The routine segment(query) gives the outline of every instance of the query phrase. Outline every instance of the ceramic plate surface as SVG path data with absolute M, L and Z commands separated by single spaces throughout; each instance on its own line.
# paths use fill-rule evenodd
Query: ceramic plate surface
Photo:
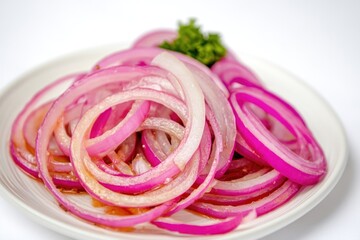
M 55 231 L 76 239 L 95 239 L 99 240 L 108 239 L 166 239 L 173 238 L 181 240 L 184 236 L 170 234 L 151 228 L 142 231 L 128 232 L 111 231 L 93 225 L 83 221 L 62 210 L 54 199 L 41 182 L 33 180 L 16 167 L 9 154 L 9 140 L 11 125 L 17 114 L 34 93 L 47 84 L 64 75 L 89 69 L 98 60 L 117 49 L 110 47 L 102 47 L 71 55 L 51 62 L 25 75 L 3 90 L 0 97 L 0 194 L 18 207 L 37 222 Z M 328 162 L 328 173 L 322 182 L 315 186 L 305 189 L 289 202 L 278 209 L 272 212 L 240 226 L 235 230 L 225 235 L 197 237 L 195 239 L 257 239 L 282 228 L 304 215 L 323 200 L 334 187 L 340 178 L 346 165 L 348 152 L 346 140 L 343 128 L 337 116 L 324 100 L 301 81 L 274 65 L 250 56 L 244 55 L 241 59 L 255 71 L 268 88 L 277 93 L 298 109 L 305 119 L 308 125 L 323 148 Z M 179 217 L 187 218 L 187 214 Z M 188 223 L 192 219 L 186 219 Z M 192 238 L 186 235 L 186 239 Z

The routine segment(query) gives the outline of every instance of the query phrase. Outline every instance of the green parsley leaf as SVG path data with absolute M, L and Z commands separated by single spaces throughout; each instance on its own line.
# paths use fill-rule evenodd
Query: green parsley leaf
M 202 33 L 200 26 L 196 26 L 196 20 L 191 18 L 188 24 L 184 24 L 179 21 L 178 37 L 172 42 L 165 41 L 158 47 L 182 53 L 192 57 L 196 59 L 209 67 L 226 55 L 226 48 L 222 45 L 220 35 L 215 33 Z

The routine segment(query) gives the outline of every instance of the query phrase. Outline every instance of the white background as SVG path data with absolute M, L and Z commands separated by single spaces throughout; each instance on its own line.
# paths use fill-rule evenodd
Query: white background
M 54 58 L 79 50 L 107 44 L 130 42 L 145 31 L 157 28 L 175 28 L 178 20 L 186 21 L 190 17 L 196 17 L 205 30 L 220 32 L 227 44 L 237 50 L 253 54 L 272 62 L 286 69 L 303 80 L 320 94 L 333 108 L 345 126 L 350 147 L 349 161 L 343 177 L 329 196 L 308 214 L 285 228 L 264 238 L 268 240 L 275 239 L 360 239 L 359 217 L 360 213 L 360 162 L 360 106 L 360 1 L 306 0 L 291 1 L 279 0 L 252 0 L 190 1 L 186 0 L 168 1 L 72 0 L 53 1 L 37 0 L 0 0 L 0 90 L 31 69 Z M 6 200 L 0 197 L 0 239 L 15 239 L 62 240 L 67 238 L 33 222 Z

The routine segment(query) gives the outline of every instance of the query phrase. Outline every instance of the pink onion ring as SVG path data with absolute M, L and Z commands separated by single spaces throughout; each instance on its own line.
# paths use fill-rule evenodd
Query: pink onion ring
M 237 118 L 237 124 L 238 130 L 245 140 L 252 148 L 257 149 L 257 154 L 263 158 L 266 162 L 277 170 L 282 174 L 297 183 L 307 185 L 316 183 L 322 179 L 326 171 L 326 163 L 324 155 L 320 147 L 311 133 L 304 125 L 302 120 L 280 101 L 269 94 L 265 90 L 261 90 L 257 88 L 241 88 L 232 94 L 230 100 Z M 306 143 L 310 147 L 311 159 L 305 159 L 292 151 L 269 132 L 259 120 L 251 111 L 246 103 L 250 103 L 255 104 L 270 114 L 278 120 L 295 136 L 301 141 Z

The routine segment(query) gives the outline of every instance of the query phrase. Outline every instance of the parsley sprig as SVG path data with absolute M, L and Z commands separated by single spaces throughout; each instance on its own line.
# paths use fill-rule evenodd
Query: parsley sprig
M 196 25 L 196 19 L 190 19 L 188 24 L 179 23 L 178 33 L 178 37 L 172 42 L 164 41 L 159 47 L 170 50 L 180 52 L 184 54 L 188 55 L 196 59 L 206 65 L 210 67 L 216 62 L 226 55 L 226 49 L 221 42 L 220 35 L 215 33 L 202 33 L 200 26 Z

